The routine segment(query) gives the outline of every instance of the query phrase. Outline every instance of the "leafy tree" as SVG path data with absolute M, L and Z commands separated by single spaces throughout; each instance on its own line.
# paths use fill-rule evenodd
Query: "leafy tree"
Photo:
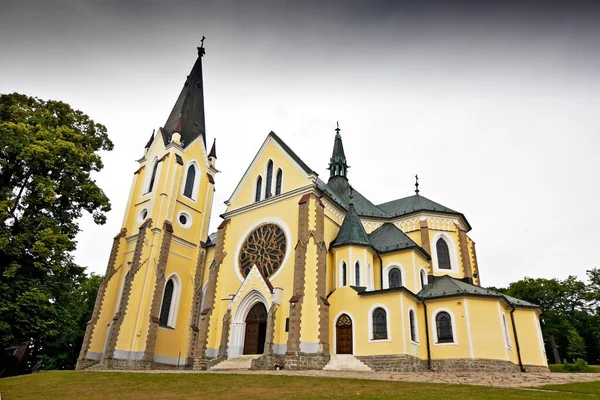
M 93 291 L 86 286 L 95 284 L 97 277 L 85 278 L 84 269 L 73 262 L 72 252 L 76 247 L 75 237 L 79 230 L 78 219 L 84 211 L 91 213 L 95 222 L 102 225 L 105 221 L 105 213 L 110 210 L 109 200 L 91 177 L 91 173 L 100 171 L 103 167 L 99 151 L 108 151 L 114 148 L 106 133 L 106 128 L 79 111 L 73 110 L 68 104 L 58 101 L 46 101 L 15 93 L 0 96 L 0 349 L 30 340 L 35 356 L 61 358 L 47 353 L 68 343 L 76 347 L 73 324 L 80 324 L 84 313 L 77 304 L 85 295 L 81 291 Z M 58 367 L 65 365 L 57 361 L 51 366 Z
M 585 357 L 585 344 L 583 338 L 579 334 L 576 329 L 572 328 L 568 332 L 568 340 L 567 353 L 569 358 L 574 361 L 574 360 Z

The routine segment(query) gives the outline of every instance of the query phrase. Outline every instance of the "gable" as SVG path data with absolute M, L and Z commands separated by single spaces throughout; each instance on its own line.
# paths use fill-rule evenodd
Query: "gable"
M 261 194 L 261 200 L 265 199 L 267 180 L 267 166 L 270 160 L 273 161 L 273 171 L 271 185 L 271 195 L 275 196 L 276 177 L 279 169 L 282 171 L 282 193 L 288 192 L 294 189 L 311 184 L 316 174 L 280 139 L 272 131 L 267 137 L 240 181 L 230 198 L 226 203 L 228 206 L 228 211 L 255 203 L 256 188 L 259 175 L 262 179 Z

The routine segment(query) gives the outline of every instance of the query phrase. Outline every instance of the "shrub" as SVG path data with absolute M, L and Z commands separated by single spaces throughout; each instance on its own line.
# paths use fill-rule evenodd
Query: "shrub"
M 570 364 L 565 360 L 564 365 L 564 367 L 565 371 L 572 372 L 591 372 L 592 370 L 591 368 L 586 361 L 580 358 L 578 358 L 575 362 Z

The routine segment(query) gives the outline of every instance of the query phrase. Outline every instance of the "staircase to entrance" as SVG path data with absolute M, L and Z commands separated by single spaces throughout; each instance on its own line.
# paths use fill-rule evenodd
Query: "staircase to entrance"
M 212 371 L 240 370 L 250 370 L 252 361 L 253 360 L 263 355 L 261 354 L 255 354 L 251 355 L 242 355 L 238 357 L 222 361 L 208 370 Z
M 372 371 L 372 369 L 362 362 L 350 354 L 338 354 L 334 355 L 331 355 L 331 358 L 329 362 L 322 370 L 345 371 L 363 371 L 365 372 Z

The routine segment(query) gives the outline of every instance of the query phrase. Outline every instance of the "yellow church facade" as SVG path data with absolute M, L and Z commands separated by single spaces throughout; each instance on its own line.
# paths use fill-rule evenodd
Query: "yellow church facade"
M 121 231 L 114 238 L 107 268 L 80 353 L 78 368 L 151 369 L 212 369 L 236 359 L 247 360 L 253 369 L 272 369 L 277 365 L 290 369 L 350 369 L 408 371 L 484 369 L 514 371 L 548 370 L 539 319 L 541 311 L 538 306 L 481 287 L 475 244 L 467 234 L 472 229 L 464 215 L 419 195 L 418 184 L 414 195 L 376 205 L 351 186 L 340 128 L 336 128 L 327 183 L 273 132 L 269 133 L 229 199 L 217 232 L 208 234 L 216 177 L 216 146 L 207 151 L 205 126 L 201 46 L 197 60 L 164 127 L 153 133 L 135 172 Z

